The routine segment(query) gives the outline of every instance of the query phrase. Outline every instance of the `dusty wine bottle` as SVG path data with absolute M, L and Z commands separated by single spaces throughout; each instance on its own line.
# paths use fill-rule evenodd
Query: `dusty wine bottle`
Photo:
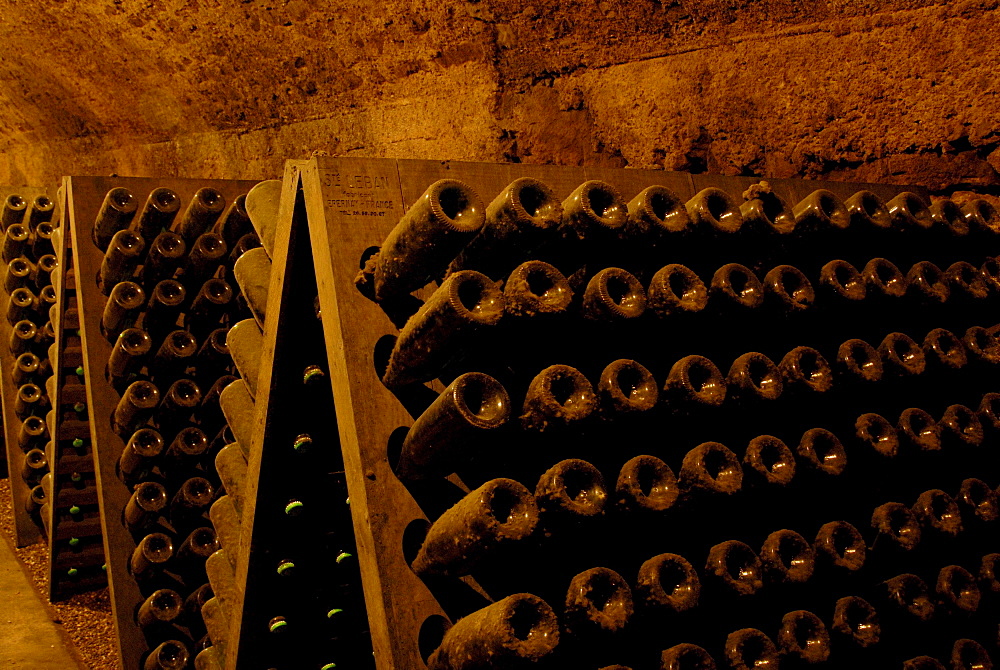
M 975 577 L 963 567 L 956 565 L 949 565 L 944 567 L 939 571 L 935 585 L 935 592 L 938 598 L 939 607 L 952 616 L 968 616 L 974 614 L 979 608 L 981 597 L 981 593 Z
M 163 533 L 151 533 L 141 539 L 132 554 L 129 565 L 130 573 L 138 580 L 146 580 L 159 572 L 173 556 L 173 545 L 169 536 Z
M 960 509 L 954 499 L 941 489 L 931 489 L 920 494 L 912 508 L 914 513 L 923 525 L 924 532 L 943 538 L 952 538 L 962 532 L 963 528 Z
M 728 666 L 734 670 L 768 670 L 777 668 L 779 661 L 778 649 L 772 640 L 763 632 L 754 628 L 744 628 L 733 632 L 728 635 L 725 642 L 724 651 Z
M 146 658 L 142 670 L 182 670 L 188 667 L 190 660 L 190 654 L 183 642 L 176 640 L 168 640 L 158 645 Z
M 886 336 L 878 347 L 878 352 L 883 364 L 883 370 L 886 375 L 898 378 L 906 378 L 923 374 L 926 367 L 926 358 L 921 347 L 909 336 L 899 332 L 893 332 Z
M 472 372 L 458 376 L 419 417 L 407 433 L 403 443 L 397 473 L 406 480 L 447 474 L 472 455 L 466 447 L 473 444 L 482 444 L 492 433 L 506 424 L 511 412 L 510 398 L 503 386 L 495 379 L 482 373 Z
M 110 242 L 101 265 L 98 280 L 99 287 L 104 295 L 110 295 L 114 287 L 120 282 L 130 280 L 142 258 L 145 247 L 145 243 L 142 237 L 130 230 L 120 230 L 115 234 Z
M 178 234 L 168 231 L 164 231 L 155 237 L 150 244 L 145 260 L 138 277 L 140 283 L 148 289 L 153 287 L 162 280 L 172 279 L 176 271 L 186 254 L 187 246 L 184 240 Z
M 942 416 L 937 423 L 941 430 L 942 446 L 947 447 L 973 448 L 981 446 L 985 438 L 984 428 L 975 412 L 966 406 L 958 404 L 948 406 Z
M 683 201 L 676 193 L 661 185 L 653 185 L 642 190 L 627 204 L 628 216 L 626 227 L 626 236 L 635 243 L 661 249 L 672 246 L 691 232 L 692 224 Z
M 810 471 L 833 477 L 841 475 L 847 466 L 847 454 L 842 444 L 837 436 L 828 430 L 821 428 L 813 428 L 806 431 L 803 435 L 796 450 L 796 454 L 800 464 Z
M 114 286 L 104 308 L 101 321 L 101 333 L 110 341 L 115 340 L 123 330 L 131 328 L 139 316 L 141 309 L 146 303 L 146 296 L 141 286 L 131 281 L 122 281 Z
M 777 584 L 801 584 L 807 582 L 812 576 L 815 569 L 816 555 L 813 546 L 800 534 L 792 530 L 784 529 L 770 533 L 764 542 L 759 556 L 763 575 L 769 582 Z
M 879 643 L 881 636 L 881 628 L 876 610 L 868 601 L 856 596 L 847 596 L 837 600 L 830 630 L 854 646 L 864 649 L 869 648 Z
M 862 272 L 866 286 L 867 294 L 878 306 L 900 306 L 908 291 L 908 280 L 898 267 L 885 258 L 877 257 L 868 261 Z
M 175 526 L 191 522 L 199 518 L 206 513 L 214 498 L 215 490 L 211 483 L 203 477 L 191 477 L 183 482 L 170 502 L 170 515 L 171 523 Z
M 15 385 L 19 386 L 35 379 L 41 370 L 41 362 L 36 354 L 30 352 L 26 352 L 19 355 L 12 370 L 12 379 Z
M 930 590 L 925 581 L 915 574 L 905 573 L 896 576 L 883 583 L 885 589 L 888 602 L 897 612 L 901 612 L 919 621 L 928 621 L 933 617 L 935 608 L 934 603 L 930 596 Z
M 92 238 L 95 244 L 102 252 L 106 251 L 115 233 L 128 227 L 137 210 L 137 202 L 131 191 L 121 186 L 108 191 L 96 218 L 92 231 Z
M 968 361 L 964 347 L 960 339 L 952 332 L 942 328 L 935 328 L 928 333 L 923 340 L 922 347 L 927 365 L 927 370 L 934 372 L 955 372 L 965 367 Z
M 531 178 L 519 178 L 511 183 L 486 207 L 484 223 L 478 234 L 464 247 L 451 264 L 450 268 L 452 272 L 467 269 L 477 270 L 494 279 L 499 279 L 515 266 L 552 239 L 562 219 L 563 212 L 562 205 L 548 186 L 539 180 Z
M 468 186 L 458 180 L 440 180 L 431 185 L 408 210 L 384 240 L 378 253 L 369 260 L 364 271 L 371 279 L 374 299 L 380 302 L 400 297 L 422 286 L 444 273 L 448 265 L 482 228 L 485 222 L 484 207 L 478 195 Z
M 185 326 L 196 334 L 203 334 L 218 327 L 233 299 L 234 293 L 231 287 L 226 281 L 216 278 L 210 278 L 201 286 L 185 316 Z
M 782 394 L 783 386 L 780 373 L 777 367 L 770 358 L 758 352 L 749 352 L 737 358 L 732 365 L 727 376 L 727 396 L 740 403 L 763 401 L 774 401 Z
M 994 241 L 999 228 L 1000 218 L 992 204 L 981 198 L 975 198 L 961 207 L 964 215 L 970 227 L 970 234 L 980 239 Z
M 428 670 L 467 670 L 539 661 L 553 652 L 559 642 L 559 622 L 554 612 L 543 600 L 531 594 L 519 593 L 507 597 L 461 619 L 449 629 L 439 647 L 432 653 L 427 662 Z
M 743 227 L 766 240 L 766 246 L 770 247 L 781 243 L 776 241 L 779 237 L 788 235 L 794 231 L 796 224 L 792 208 L 786 200 L 773 191 L 771 184 L 763 180 L 743 193 L 744 201 L 740 206 L 740 211 L 743 218 Z
M 38 304 L 38 299 L 27 287 L 22 287 L 14 290 L 11 294 L 8 302 L 7 315 L 8 321 L 12 324 L 25 319 L 31 320 L 37 316 Z
M 709 289 L 709 301 L 712 306 L 713 311 L 723 315 L 744 315 L 762 305 L 764 297 L 764 289 L 762 284 L 749 268 L 736 263 L 730 263 L 719 268 L 713 275 Z
M 144 366 L 152 347 L 152 341 L 147 332 L 137 328 L 129 328 L 119 333 L 109 357 L 106 369 L 106 377 L 115 389 L 121 393 L 133 374 L 137 373 Z
M 850 226 L 866 236 L 877 235 L 883 235 L 891 226 L 891 219 L 885 203 L 873 192 L 861 189 L 845 200 L 844 204 L 850 218 Z
M 33 231 L 33 236 L 31 239 L 31 253 L 33 258 L 37 259 L 44 255 L 50 255 L 54 254 L 54 250 L 52 238 L 54 230 L 52 224 L 48 222 L 40 222 Z
M 14 224 L 7 227 L 5 231 L 2 246 L 0 249 L 0 256 L 4 263 L 9 263 L 14 259 L 25 255 L 26 248 L 29 237 L 29 233 L 26 227 L 20 224 Z
M 831 233 L 835 234 L 845 231 L 851 223 L 851 217 L 843 202 L 833 192 L 823 189 L 819 189 L 806 196 L 792 208 L 796 223 L 796 232 L 811 236 L 822 235 L 825 240 Z
M 178 234 L 189 244 L 212 227 L 225 208 L 226 204 L 226 198 L 222 193 L 211 187 L 205 187 L 200 189 L 195 193 L 184 212 L 174 223 L 173 230 Z
M 204 565 L 209 556 L 221 548 L 216 532 L 212 527 L 202 526 L 191 531 L 178 548 L 176 552 L 176 560 L 179 570 L 189 572 L 200 572 L 204 569 Z
M 175 191 L 165 187 L 159 187 L 151 191 L 139 215 L 133 223 L 134 230 L 146 241 L 147 245 L 152 243 L 159 234 L 169 229 L 180 208 L 181 201 Z
M 895 229 L 907 232 L 924 231 L 929 231 L 934 224 L 929 208 L 921 197 L 911 192 L 902 192 L 888 201 L 887 206 L 892 224 Z
M 132 433 L 144 424 L 151 416 L 160 400 L 160 392 L 155 385 L 147 381 L 136 381 L 129 385 L 120 400 L 113 414 L 113 428 L 118 435 L 123 437 Z
M 866 559 L 866 545 L 863 537 L 856 527 L 845 521 L 835 521 L 824 524 L 818 531 L 814 544 L 818 561 L 847 572 L 858 572 L 863 566 Z
M 133 533 L 139 532 L 153 524 L 164 511 L 168 501 L 167 491 L 162 484 L 152 481 L 146 481 L 139 484 L 135 489 L 127 504 L 123 513 L 123 517 L 126 527 Z
M 708 289 L 700 278 L 688 267 L 678 264 L 668 264 L 656 272 L 649 284 L 647 292 L 647 306 L 651 312 L 661 319 L 682 317 L 701 312 L 708 303 Z
M 712 361 L 703 356 L 689 355 L 672 364 L 663 388 L 663 400 L 673 409 L 681 412 L 704 408 L 720 407 L 725 401 L 727 390 L 726 382 L 721 373 Z
M 597 406 L 597 398 L 589 381 L 576 369 L 566 365 L 553 365 L 542 371 L 532 379 L 525 397 L 520 420 L 525 430 L 540 432 L 551 430 L 565 429 L 579 424 L 593 413 Z
M 586 263 L 593 252 L 604 245 L 617 244 L 627 232 L 628 207 L 615 187 L 605 182 L 597 180 L 589 180 L 578 186 L 562 203 L 562 220 L 559 230 L 564 241 L 563 246 L 570 249 L 567 255 L 569 264 L 574 269 Z
M 661 670 L 716 670 L 716 664 L 713 658 L 703 647 L 690 643 L 682 643 L 661 651 Z
M 928 261 L 922 261 L 913 265 L 906 275 L 907 285 L 907 297 L 917 305 L 933 307 L 943 304 L 949 300 L 951 292 L 944 272 L 936 265 Z
M 189 379 L 178 379 L 167 390 L 153 416 L 153 422 L 161 432 L 169 434 L 175 432 L 178 426 L 187 423 L 195 410 L 200 404 L 202 397 L 201 391 L 196 383 Z
M 574 576 L 571 581 L 565 597 L 564 612 L 564 623 L 566 632 L 573 636 L 592 635 L 606 635 L 620 632 L 628 623 L 634 611 L 632 592 L 625 580 L 616 572 L 607 568 L 599 567 L 587 570 Z
M 183 330 L 175 330 L 167 334 L 153 359 L 149 365 L 151 377 L 158 381 L 175 379 L 183 375 L 185 371 L 194 361 L 194 356 L 198 350 L 197 341 L 191 333 Z
M 831 652 L 831 646 L 830 635 L 823 621 L 815 614 L 806 610 L 796 610 L 785 614 L 782 618 L 782 624 L 777 637 L 777 641 L 783 661 L 788 660 L 810 665 L 825 662 L 829 659 Z
M 37 335 L 37 326 L 31 321 L 26 319 L 16 322 L 12 328 L 9 343 L 9 348 L 12 354 L 19 355 L 25 353 L 32 345 Z
M 852 310 L 861 304 L 867 296 L 867 286 L 863 275 L 851 264 L 846 261 L 837 259 L 829 262 L 822 266 L 820 273 L 820 289 L 821 299 L 835 309 L 846 310 Z
M 197 412 L 200 424 L 207 433 L 217 433 L 226 422 L 220 403 L 220 398 L 223 391 L 228 385 L 238 379 L 231 375 L 225 374 L 216 378 L 209 390 L 203 395 L 202 402 Z
M 968 478 L 962 481 L 959 491 L 955 498 L 963 513 L 964 525 L 983 530 L 987 524 L 991 524 L 1000 518 L 1000 505 L 997 494 L 986 482 L 977 478 Z
M 952 297 L 967 306 L 981 306 L 989 297 L 989 289 L 979 268 L 965 261 L 958 261 L 949 266 L 943 273 L 949 287 Z
M 608 421 L 619 417 L 647 412 L 656 406 L 658 399 L 658 385 L 649 370 L 632 359 L 618 359 L 605 367 L 600 376 L 597 389 L 599 414 Z
M 980 326 L 972 326 L 966 330 L 961 339 L 964 348 L 971 363 L 980 367 L 990 369 L 1000 365 L 1000 340 L 987 329 Z
M 603 477 L 598 469 L 588 462 L 580 459 L 567 459 L 557 463 L 541 476 L 535 488 L 535 498 L 547 524 L 558 525 L 568 520 L 580 520 L 597 517 L 603 512 L 608 496 Z
M 784 356 L 778 365 L 778 369 L 781 374 L 784 389 L 793 392 L 806 394 L 825 393 L 833 387 L 833 372 L 830 365 L 819 351 L 810 347 L 800 346 L 793 349 Z
M 388 387 L 397 387 L 412 383 L 426 381 L 436 376 L 447 363 L 471 338 L 499 322 L 504 313 L 504 296 L 495 283 L 484 275 L 467 269 L 450 275 L 413 317 L 409 319 L 400 334 L 390 355 L 383 381 Z
M 905 552 L 911 551 L 919 544 L 921 537 L 921 524 L 911 509 L 899 502 L 888 502 L 877 507 L 873 512 L 871 523 L 872 528 L 876 530 L 878 535 L 873 543 L 872 548 L 881 548 L 880 539 L 884 538 L 883 543 L 887 541 L 893 546 Z
M 243 491 L 247 477 L 247 461 L 239 444 L 233 443 L 225 446 L 218 451 L 214 460 L 217 474 L 227 495 L 231 497 L 238 508 L 242 508 L 243 500 Z M 307 434 L 301 434 L 296 438 L 296 442 L 304 438 L 311 439 Z
M 228 248 L 232 248 L 242 236 L 254 231 L 246 207 L 247 194 L 240 194 L 233 201 L 225 212 L 221 215 L 212 228 L 212 232 L 221 236 L 225 242 Z
M 687 498 L 704 495 L 732 495 L 742 488 L 743 472 L 738 457 L 723 444 L 716 442 L 705 442 L 691 450 L 684 456 L 679 474 L 679 484 L 683 495 Z
M 508 479 L 494 479 L 468 494 L 432 524 L 412 566 L 416 573 L 422 575 L 449 575 L 460 576 L 468 573 L 502 546 L 526 539 L 534 530 L 538 520 L 538 507 L 530 491 L 516 481 Z
M 0 230 L 4 230 L 11 225 L 16 224 L 20 224 L 24 219 L 27 206 L 27 200 L 19 194 L 10 194 L 4 200 L 2 207 L 0 207 Z
M 199 236 L 191 246 L 187 262 L 183 269 L 181 280 L 193 291 L 214 275 L 218 267 L 225 259 L 228 253 L 227 245 L 220 235 L 209 232 Z
M 177 322 L 187 298 L 187 292 L 183 285 L 177 281 L 167 279 L 157 283 L 150 294 L 142 324 L 144 329 L 154 340 L 158 340 L 168 332 L 177 328 Z
M 950 660 L 952 670 L 989 670 L 994 666 L 986 647 L 971 639 L 964 638 L 956 641 L 951 649 Z
M 702 190 L 684 204 L 695 231 L 715 237 L 725 237 L 733 235 L 741 229 L 743 222 L 743 218 L 739 207 L 729 194 L 718 188 L 711 187 Z
M 139 607 L 136 614 L 136 621 L 142 629 L 148 629 L 168 624 L 177 619 L 182 610 L 183 601 L 178 593 L 171 589 L 160 589 L 153 592 Z
M 23 421 L 28 416 L 34 414 L 39 415 L 43 414 L 47 407 L 46 400 L 42 390 L 38 385 L 29 382 L 19 387 L 15 395 L 14 410 L 16 416 Z
M 752 439 L 747 446 L 743 461 L 743 470 L 749 484 L 754 487 L 767 486 L 784 487 L 791 483 L 795 476 L 796 470 L 795 457 L 790 448 L 780 439 L 771 435 L 761 435 Z
M 32 279 L 35 283 L 36 288 L 43 290 L 48 286 L 53 284 L 52 274 L 54 273 L 57 267 L 57 259 L 55 255 L 51 254 L 45 254 L 40 256 L 36 256 L 37 261 L 32 268 Z
M 808 279 L 799 269 L 789 265 L 779 265 L 770 270 L 765 276 L 763 282 L 765 303 L 781 313 L 788 315 L 800 313 L 812 307 L 815 301 L 816 293 Z
M 759 558 L 750 546 L 740 541 L 731 540 L 715 545 L 710 549 L 705 570 L 707 575 L 721 588 L 732 595 L 743 596 L 753 595 L 763 587 L 762 566 Z
M 190 471 L 207 451 L 210 444 L 206 435 L 200 428 L 193 426 L 188 426 L 177 433 L 164 454 L 161 469 L 170 477 L 175 474 Z
M 960 206 L 951 199 L 945 198 L 934 201 L 929 207 L 933 224 L 932 229 L 940 241 L 950 242 L 961 240 L 969 235 L 970 231 L 969 222 L 965 219 Z
M 677 613 L 688 611 L 698 605 L 701 589 L 701 583 L 698 573 L 686 559 L 676 554 L 664 553 L 653 557 L 643 563 L 640 568 L 636 584 L 636 597 L 639 603 L 649 610 Z
M 119 458 L 118 469 L 119 475 L 128 483 L 143 479 L 149 472 L 164 449 L 164 440 L 158 432 L 150 428 L 141 428 L 131 435 Z
M 941 447 L 941 429 L 930 414 L 919 408 L 907 408 L 901 413 L 897 425 L 899 435 L 901 439 L 901 444 L 912 451 L 926 453 L 939 451 Z
M 565 276 L 551 264 L 536 260 L 531 260 L 521 264 L 513 270 L 504 284 L 505 310 L 507 315 L 517 318 L 536 318 L 541 316 L 548 317 L 565 313 L 572 301 L 574 293 Z
M 18 434 L 18 445 L 24 453 L 32 448 L 44 445 L 47 437 L 47 430 L 45 421 L 39 417 L 35 416 L 29 416 L 22 421 Z
M 615 503 L 622 510 L 633 513 L 659 513 L 671 508 L 677 500 L 679 493 L 678 481 L 672 469 L 662 460 L 654 456 L 640 454 L 626 462 L 621 469 L 615 486 Z
M 21 477 L 29 486 L 33 486 L 39 483 L 42 477 L 48 470 L 48 462 L 44 451 L 38 448 L 29 450 L 25 455 L 22 462 Z
M 7 264 L 6 273 L 4 277 L 4 288 L 8 294 L 16 289 L 27 285 L 32 271 L 32 266 L 30 262 L 26 257 L 20 256 L 12 260 Z
M 581 313 L 585 319 L 602 322 L 618 322 L 637 318 L 644 313 L 646 306 L 646 297 L 644 288 L 635 276 L 621 268 L 609 267 L 598 272 L 590 279 L 584 292 Z

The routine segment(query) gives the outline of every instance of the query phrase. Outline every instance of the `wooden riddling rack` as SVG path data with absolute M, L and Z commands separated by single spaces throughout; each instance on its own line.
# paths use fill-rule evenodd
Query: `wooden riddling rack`
M 63 225 L 54 239 L 58 270 L 54 282 L 59 316 L 53 323 L 55 338 L 54 358 L 49 358 L 52 375 L 49 386 L 50 416 L 55 420 L 51 426 L 47 454 L 51 475 L 47 506 L 49 599 L 54 602 L 75 593 L 107 585 L 107 579 L 101 523 L 95 515 L 80 521 L 71 512 L 75 506 L 95 506 L 98 494 L 94 454 L 91 442 L 79 317 L 70 233 Z M 66 187 L 60 190 L 60 211 L 66 211 Z
M 126 442 L 113 431 L 111 419 L 120 397 L 105 374 L 113 343 L 102 334 L 101 321 L 107 299 L 96 283 L 105 254 L 93 243 L 92 230 L 107 193 L 113 188 L 127 188 L 133 195 L 137 205 L 134 217 L 138 219 L 151 191 L 161 187 L 173 190 L 181 202 L 174 221 L 179 221 L 198 189 L 211 188 L 224 195 L 227 213 L 237 197 L 246 193 L 255 182 L 166 178 L 70 177 L 64 181 L 68 203 L 68 221 L 72 236 L 73 266 L 77 278 L 76 289 L 90 430 L 89 438 L 96 461 L 96 480 L 100 498 L 95 506 L 81 506 L 81 520 L 101 519 L 108 576 L 121 667 L 127 670 L 142 667 L 148 651 L 167 639 L 181 641 L 192 659 L 196 653 L 195 644 L 203 633 L 200 616 L 192 617 L 186 613 L 173 624 L 145 634 L 136 621 L 137 609 L 155 589 L 173 589 L 184 599 L 207 582 L 203 567 L 191 562 L 182 575 L 177 560 L 140 585 L 130 572 L 130 560 L 139 540 L 149 532 L 167 533 L 176 551 L 190 533 L 199 528 L 212 528 L 206 514 L 185 521 L 184 528 L 174 528 L 169 519 L 169 504 L 150 526 L 134 535 L 123 522 L 123 512 L 133 492 L 118 476 L 117 466 Z M 173 462 L 175 473 L 206 478 L 214 489 L 219 489 L 213 459 L 221 444 L 216 443 L 223 433 L 206 436 L 211 445 L 201 458 Z M 166 488 L 168 499 L 173 499 L 180 482 L 161 471 L 162 457 L 142 481 L 156 481 Z M 216 377 L 203 380 L 198 368 L 194 373 L 204 398 Z M 156 381 L 162 398 L 176 377 Z M 231 317 L 238 309 L 235 294 L 228 312 Z M 164 434 L 165 454 L 175 436 Z M 206 409 L 200 406 L 194 413 L 193 426 Z M 190 288 L 184 311 L 199 288 Z M 232 250 L 228 249 L 221 262 L 224 267 Z M 163 338 L 154 342 L 151 359 Z M 196 338 L 199 349 L 203 343 L 203 334 Z
M 373 667 L 372 650 L 354 543 L 344 467 L 340 454 L 323 330 L 317 304 L 316 274 L 301 194 L 299 162 L 287 162 L 284 182 L 260 198 L 256 188 L 248 197 L 248 210 L 264 247 L 253 252 L 251 281 L 270 275 L 266 302 L 253 310 L 259 321 L 241 323 L 231 337 L 231 351 L 242 379 L 227 387 L 222 406 L 247 461 L 243 485 L 228 494 L 237 500 L 242 529 L 238 550 L 229 555 L 235 571 L 231 577 L 221 560 L 209 574 L 214 583 L 234 580 L 230 588 L 214 588 L 219 607 L 206 605 L 206 622 L 215 647 L 225 651 L 205 668 L 226 667 L 316 668 Z M 210 619 L 218 609 L 226 613 L 230 629 L 215 634 Z M 262 295 L 259 289 L 241 287 L 251 304 Z
M 0 372 L 0 392 L 2 396 L 4 433 L 7 455 L 6 461 L 11 485 L 16 542 L 19 547 L 39 542 L 45 534 L 39 503 L 43 502 L 36 494 L 33 512 L 28 507 L 32 497 L 32 489 L 40 483 L 36 479 L 29 483 L 22 476 L 26 452 L 33 448 L 45 449 L 47 439 L 46 434 L 41 435 L 24 450 L 19 445 L 19 436 L 24 420 L 15 413 L 15 403 L 19 388 L 12 376 L 17 355 L 10 349 L 11 336 L 15 323 L 8 318 L 0 320 Z M 50 189 L 39 187 L 0 187 L 0 196 L 3 202 L 12 197 L 19 197 L 26 203 L 21 220 L 13 220 L 12 224 L 24 224 L 37 199 L 43 198 L 45 214 L 39 219 L 58 226 L 59 217 Z M 35 353 L 42 362 L 39 370 L 29 381 L 37 385 L 42 394 L 29 416 L 34 424 L 44 423 L 48 400 L 45 396 L 44 379 L 48 369 L 48 343 L 36 340 L 25 349 Z M 47 306 L 39 304 L 42 287 L 36 287 L 32 274 L 20 280 L 10 277 L 11 287 L 23 287 L 30 290 L 35 299 L 34 308 L 24 315 L 41 332 L 49 318 Z M 21 251 L 14 255 L 31 268 L 36 260 L 33 250 L 36 235 L 32 229 Z M 4 279 L 6 287 L 8 262 L 4 262 Z M 9 313 L 10 291 L 4 290 Z M 38 478 L 48 470 L 43 469 L 32 476 Z
M 630 357 L 649 368 L 661 389 L 673 363 L 689 353 L 707 355 L 725 375 L 734 359 L 746 352 L 759 351 L 778 363 L 794 346 L 813 346 L 833 365 L 841 342 L 860 337 L 876 347 L 890 332 L 903 331 L 920 343 L 932 328 L 949 328 L 960 337 L 971 325 L 993 326 L 996 293 L 977 310 L 954 300 L 932 307 L 901 299 L 895 307 L 867 301 L 839 304 L 820 286 L 820 267 L 840 257 L 861 269 L 870 258 L 886 257 L 906 273 L 915 261 L 930 260 L 945 268 L 958 259 L 978 266 L 1000 250 L 997 238 L 975 236 L 951 243 L 916 230 L 877 239 L 849 231 L 838 238 L 805 238 L 787 244 L 746 229 L 726 243 L 702 235 L 652 258 L 613 247 L 592 251 L 590 275 L 600 267 L 631 263 L 645 286 L 654 270 L 671 262 L 689 265 L 708 286 L 715 269 L 738 260 L 760 276 L 781 262 L 799 266 L 818 293 L 814 306 L 800 315 L 784 315 L 770 303 L 742 317 L 718 313 L 712 307 L 681 322 L 657 321 L 649 311 L 635 322 L 613 326 L 585 322 L 575 314 L 538 332 L 522 322 L 474 340 L 463 367 L 449 370 L 449 379 L 390 391 L 378 377 L 403 319 L 391 319 L 354 285 L 360 269 L 408 208 L 438 179 L 458 179 L 472 188 L 486 205 L 517 177 L 534 177 L 551 187 L 560 202 L 585 180 L 603 180 L 617 188 L 625 204 L 648 185 L 663 184 L 685 202 L 707 186 L 721 187 L 735 200 L 760 179 L 635 170 L 324 157 L 313 159 L 302 174 L 340 434 L 376 660 L 380 670 L 421 668 L 450 623 L 514 592 L 540 595 L 561 615 L 571 577 L 591 567 L 611 567 L 633 587 L 641 563 L 665 551 L 682 555 L 698 570 L 704 587 L 701 606 L 660 625 L 638 605 L 627 630 L 616 638 L 566 634 L 544 667 L 603 667 L 618 663 L 640 670 L 659 667 L 660 651 L 687 641 L 705 647 L 723 667 L 726 635 L 740 628 L 757 626 L 775 640 L 784 612 L 811 609 L 830 627 L 836 599 L 850 594 L 865 597 L 886 615 L 881 581 L 899 573 L 916 572 L 933 586 L 940 568 L 958 562 L 976 575 L 979 557 L 997 548 L 980 533 L 951 544 L 932 535 L 912 552 L 887 562 L 884 546 L 871 547 L 871 559 L 855 577 L 821 563 L 810 581 L 789 589 L 768 584 L 754 596 L 737 599 L 715 589 L 704 571 L 709 548 L 726 540 L 741 540 L 757 551 L 769 533 L 790 527 L 811 541 L 823 523 L 845 519 L 859 529 L 870 547 L 875 536 L 870 524 L 873 507 L 892 500 L 911 506 L 923 491 L 938 487 L 955 496 L 964 477 L 976 476 L 997 485 L 996 461 L 949 444 L 938 461 L 904 444 L 898 459 L 877 463 L 855 437 L 854 420 L 865 412 L 878 412 L 894 424 L 904 408 L 919 406 L 938 419 L 949 405 L 960 403 L 977 410 L 984 392 L 999 390 L 990 370 L 971 361 L 960 373 L 934 369 L 905 382 L 885 380 L 865 388 L 844 384 L 841 375 L 822 399 L 790 391 L 777 400 L 757 405 L 729 403 L 714 411 L 686 418 L 662 403 L 638 419 L 593 420 L 567 435 L 533 434 L 520 428 L 517 419 L 529 380 L 547 365 L 562 363 L 578 367 L 595 387 L 603 367 L 617 359 Z M 540 532 L 505 554 L 501 565 L 487 563 L 468 577 L 421 580 L 409 567 L 426 527 L 467 492 L 496 477 L 514 478 L 530 490 L 547 469 L 567 457 L 588 460 L 602 472 L 609 499 L 603 515 L 586 523 Z M 805 430 L 829 428 L 844 444 L 849 464 L 843 475 L 827 477 L 799 462 L 793 482 L 783 492 L 751 487 L 727 499 L 705 498 L 644 519 L 618 511 L 612 503 L 620 467 L 641 453 L 658 456 L 678 474 L 685 454 L 703 442 L 720 441 L 741 457 L 755 435 L 776 435 L 795 451 Z M 478 461 L 447 478 L 407 487 L 393 471 L 402 435 L 453 376 L 471 367 L 498 377 L 511 395 L 512 419 L 499 437 L 473 445 Z M 924 653 L 946 658 L 956 637 L 977 637 L 985 645 L 994 638 L 982 614 L 963 627 L 945 616 L 916 636 L 894 638 L 888 624 L 884 642 L 865 657 L 870 667 L 884 667 Z M 906 190 L 928 198 L 920 189 L 897 186 L 775 179 L 770 186 L 792 206 L 817 189 L 828 189 L 842 200 L 865 188 L 886 201 Z M 998 436 L 987 428 L 987 440 L 994 447 Z M 417 292 L 425 299 L 434 285 Z

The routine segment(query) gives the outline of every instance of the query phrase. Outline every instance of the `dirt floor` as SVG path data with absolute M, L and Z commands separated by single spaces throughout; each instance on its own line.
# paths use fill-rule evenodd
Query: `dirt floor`
M 47 603 L 47 546 L 42 543 L 14 550 L 12 505 L 8 480 L 0 480 L 0 601 L 5 602 L 0 617 L 0 667 L 29 670 L 63 669 L 76 667 L 94 670 L 115 670 L 118 666 L 114 627 L 107 588 L 74 596 L 64 601 L 53 604 Z

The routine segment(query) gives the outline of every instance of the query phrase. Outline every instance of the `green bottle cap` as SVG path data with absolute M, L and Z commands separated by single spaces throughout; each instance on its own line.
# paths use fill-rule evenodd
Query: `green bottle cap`
M 346 504 L 349 505 L 351 504 L 350 497 L 347 497 L 345 501 Z
M 78 546 L 80 543 L 80 539 L 75 537 L 72 537 L 68 542 L 69 546 L 74 547 Z
M 107 565 L 105 562 L 103 565 L 102 563 L 101 569 L 103 572 L 107 572 Z
M 327 616 L 328 619 L 331 619 L 338 614 L 343 612 L 343 610 L 338 608 L 335 608 L 328 611 Z
M 343 561 L 353 557 L 352 553 L 345 552 L 341 552 L 335 559 L 338 564 L 342 563 Z
M 287 621 L 282 617 L 277 617 L 270 621 L 268 626 L 271 633 L 276 633 L 280 631 L 287 626 Z
M 72 443 L 72 447 L 79 449 L 84 447 L 85 443 L 83 439 L 79 438 L 75 438 Z
M 301 513 L 301 512 L 304 507 L 304 505 L 301 501 L 293 500 L 286 505 L 285 510 L 285 514 L 289 516 L 295 516 Z
M 322 666 L 321 670 L 333 670 L 337 667 L 336 663 L 329 663 L 323 666 Z
M 70 477 L 71 481 L 77 483 L 82 482 L 83 478 L 81 474 L 77 472 L 73 472 Z
M 82 337 L 82 331 L 81 329 L 77 329 L 75 332 L 78 337 Z
M 72 578 L 76 577 L 79 573 L 79 570 L 76 568 L 69 568 L 66 573 L 68 577 Z
M 83 377 L 85 373 L 84 369 L 82 366 L 78 366 L 75 371 L 76 375 L 80 377 Z
M 313 381 L 326 376 L 322 369 L 314 365 L 306 368 L 303 375 L 303 382 L 307 384 Z
M 291 561 L 280 561 L 276 571 L 280 575 L 290 575 L 294 572 L 295 568 L 295 564 Z
M 313 444 L 312 438 L 307 435 L 299 435 L 295 440 L 293 444 L 293 448 L 296 452 L 303 453 L 308 452 L 311 448 Z
M 82 511 L 80 507 L 75 505 L 68 510 L 71 515 L 79 515 Z
M 86 409 L 86 404 L 81 402 L 80 402 L 74 404 L 73 408 L 76 413 L 83 413 Z

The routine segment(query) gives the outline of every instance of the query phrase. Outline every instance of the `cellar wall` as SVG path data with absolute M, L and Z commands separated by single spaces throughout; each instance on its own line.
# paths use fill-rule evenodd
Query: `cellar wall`
M 50 182 L 62 174 L 178 175 L 187 177 L 251 179 L 279 175 L 284 159 L 320 154 L 621 166 L 721 173 L 921 184 L 937 191 L 950 186 L 1000 194 L 1000 76 L 1000 1 L 860 0 L 485 0 L 470 2 L 340 0 L 247 0 L 51 1 L 12 1 L 0 24 L 0 183 Z

